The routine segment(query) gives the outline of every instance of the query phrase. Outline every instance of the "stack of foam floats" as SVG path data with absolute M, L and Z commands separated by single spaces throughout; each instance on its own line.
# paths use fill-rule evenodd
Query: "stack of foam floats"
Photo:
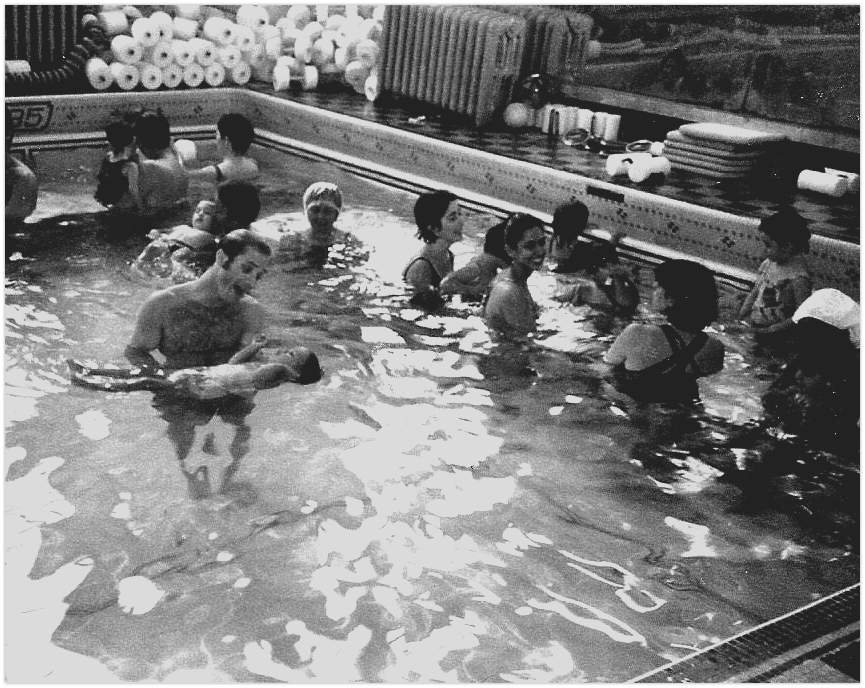
M 111 47 L 101 55 L 90 59 L 85 67 L 87 78 L 94 89 L 103 91 L 115 85 L 123 90 L 190 87 L 244 84 L 251 80 L 272 82 L 275 90 L 283 90 L 293 85 L 309 90 L 315 89 L 321 81 L 336 80 L 350 85 L 368 97 L 378 94 L 374 77 L 380 51 L 381 19 L 385 8 L 368 5 L 345 5 L 345 13 L 331 12 L 328 5 L 248 5 L 228 6 L 184 5 L 143 7 L 113 5 L 82 18 L 85 29 L 92 24 L 103 31 Z
M 757 131 L 728 125 L 711 123 L 684 124 L 679 129 L 668 132 L 664 144 L 664 156 L 669 159 L 672 168 L 699 174 L 718 179 L 736 179 L 748 177 L 762 160 L 785 136 L 781 134 Z

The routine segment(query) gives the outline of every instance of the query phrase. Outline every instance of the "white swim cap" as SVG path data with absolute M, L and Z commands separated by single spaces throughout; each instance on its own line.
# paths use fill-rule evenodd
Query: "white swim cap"
M 803 302 L 793 315 L 792 320 L 797 323 L 803 318 L 810 317 L 840 329 L 848 330 L 851 340 L 856 347 L 860 348 L 860 334 L 861 318 L 860 305 L 850 297 L 837 289 L 825 288 L 816 291 Z
M 303 198 L 303 208 L 305 212 L 309 205 L 314 202 L 326 202 L 334 206 L 337 210 L 341 210 L 342 206 L 342 196 L 340 191 L 336 184 L 325 182 L 315 182 L 308 187 L 304 193 Z

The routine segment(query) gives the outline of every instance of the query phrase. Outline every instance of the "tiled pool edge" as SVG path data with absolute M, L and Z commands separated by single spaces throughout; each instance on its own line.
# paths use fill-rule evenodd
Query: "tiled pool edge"
M 795 651 L 819 646 L 821 640 L 848 629 L 858 637 L 860 612 L 860 584 L 856 584 L 695 653 L 630 680 L 629 683 L 736 682 L 757 682 L 783 670 L 787 664 L 801 660 L 808 653 Z M 779 658 L 788 657 L 786 663 Z
M 160 106 L 176 129 L 214 124 L 219 115 L 230 109 L 245 113 L 261 131 L 272 133 L 274 140 L 290 141 L 331 158 L 356 160 L 430 187 L 448 187 L 464 195 L 486 198 L 505 210 L 523 209 L 548 217 L 557 205 L 568 199 L 581 200 L 590 208 L 592 223 L 627 234 L 623 247 L 648 256 L 666 257 L 676 255 L 695 256 L 722 276 L 745 282 L 754 276 L 762 250 L 757 220 L 591 179 L 575 174 L 495 155 L 245 89 L 221 89 L 72 95 L 5 99 L 8 104 L 51 110 L 49 122 L 41 129 L 18 135 L 16 145 L 23 146 L 62 140 L 64 136 L 102 130 L 111 113 L 141 106 Z M 834 286 L 859 299 L 860 245 L 825 237 L 814 237 L 809 259 L 817 287 Z

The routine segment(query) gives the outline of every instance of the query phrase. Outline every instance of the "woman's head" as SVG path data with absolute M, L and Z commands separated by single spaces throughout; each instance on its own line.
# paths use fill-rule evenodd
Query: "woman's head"
M 229 113 L 221 116 L 217 123 L 217 129 L 220 138 L 228 141 L 234 154 L 242 155 L 246 154 L 250 147 L 255 135 L 253 127 L 250 121 L 244 116 L 238 113 Z
M 552 227 L 554 240 L 561 244 L 571 244 L 579 239 L 585 230 L 588 222 L 589 212 L 585 204 L 578 201 L 573 201 L 559 206 L 554 213 Z
M 160 111 L 146 110 L 137 115 L 134 124 L 134 133 L 139 147 L 147 156 L 151 157 L 168 148 L 171 142 L 170 125 L 166 117 Z
M 504 230 L 506 250 L 511 257 L 514 265 L 519 264 L 531 270 L 536 270 L 542 267 L 546 255 L 547 245 L 547 238 L 543 222 L 537 217 L 524 213 L 515 213 L 506 221 Z
M 663 294 L 659 295 L 661 311 L 666 315 L 670 325 L 687 332 L 699 332 L 718 318 L 718 296 L 717 287 L 712 272 L 705 267 L 693 261 L 674 258 L 663 263 L 655 269 L 655 281 Z
M 788 207 L 783 209 L 768 217 L 761 220 L 759 227 L 762 234 L 777 246 L 766 245 L 770 251 L 775 248 L 795 254 L 800 254 L 808 251 L 811 234 L 808 228 L 806 220 L 793 209 Z
M 217 188 L 217 218 L 220 231 L 224 232 L 237 228 L 245 228 L 257 219 L 261 207 L 258 189 L 248 182 L 240 180 L 230 180 L 220 184 Z
M 460 240 L 463 220 L 458 198 L 453 194 L 447 191 L 435 191 L 420 195 L 414 206 L 414 215 L 418 229 L 417 236 L 426 243 L 435 243 L 441 238 L 453 239 L 450 244 Z

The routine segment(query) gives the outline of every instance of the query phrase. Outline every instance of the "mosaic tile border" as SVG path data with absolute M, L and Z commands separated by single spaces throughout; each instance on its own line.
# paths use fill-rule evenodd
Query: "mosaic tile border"
M 739 281 L 750 281 L 754 276 L 762 249 L 758 220 L 681 201 L 516 159 L 508 158 L 308 105 L 240 88 L 72 95 L 5 99 L 8 105 L 22 108 L 29 121 L 40 124 L 17 135 L 16 145 L 50 144 L 79 133 L 100 131 L 111 114 L 142 106 L 160 107 L 176 128 L 212 126 L 221 114 L 231 109 L 245 113 L 259 129 L 323 156 L 389 170 L 395 178 L 412 176 L 421 187 L 432 188 L 447 186 L 462 195 L 476 196 L 505 211 L 520 209 L 535 212 L 547 219 L 558 204 L 568 199 L 583 201 L 589 208 L 591 225 L 602 230 L 626 233 L 625 248 L 649 256 L 685 255 L 695 257 L 723 276 Z M 859 245 L 826 237 L 814 236 L 810 259 L 817 287 L 834 286 L 858 299 L 860 287 Z

